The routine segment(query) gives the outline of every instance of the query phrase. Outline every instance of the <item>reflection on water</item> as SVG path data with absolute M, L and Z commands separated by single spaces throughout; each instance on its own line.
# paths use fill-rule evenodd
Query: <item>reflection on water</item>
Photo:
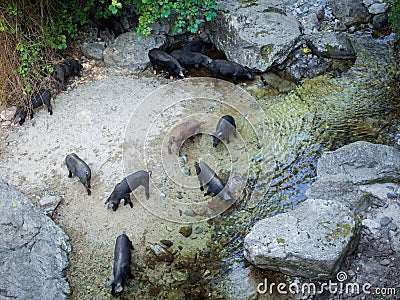
M 354 66 L 347 72 L 338 77 L 322 76 L 312 79 L 306 80 L 290 93 L 283 95 L 262 97 L 257 100 L 265 112 L 268 123 L 268 129 L 272 131 L 275 147 L 275 159 L 274 170 L 262 169 L 258 184 L 262 187 L 263 181 L 270 183 L 269 188 L 256 203 L 249 202 L 252 191 L 257 192 L 257 186 L 249 185 L 242 200 L 220 218 L 213 221 L 215 228 L 210 246 L 219 256 L 217 260 L 225 262 L 225 275 L 222 280 L 213 283 L 220 289 L 225 291 L 234 299 L 246 297 L 246 291 L 232 287 L 245 284 L 254 291 L 255 286 L 242 279 L 249 278 L 248 271 L 243 265 L 243 239 L 254 223 L 265 217 L 290 210 L 306 199 L 305 193 L 316 174 L 316 163 L 322 152 L 336 149 L 344 145 L 360 140 L 378 143 L 393 144 L 389 134 L 400 125 L 400 104 L 390 84 L 392 80 L 387 76 L 390 65 L 389 49 L 387 44 L 368 40 L 355 40 L 354 45 L 358 55 Z

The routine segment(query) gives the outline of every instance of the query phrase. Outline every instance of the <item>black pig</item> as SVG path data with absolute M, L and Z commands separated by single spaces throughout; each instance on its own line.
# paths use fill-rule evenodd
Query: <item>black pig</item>
M 26 101 L 24 106 L 18 106 L 16 112 L 14 116 L 14 123 L 18 123 L 17 122 L 21 125 L 25 122 L 27 114 L 29 113 L 31 118 L 33 118 L 33 110 L 45 104 L 51 116 L 53 114 L 51 102 L 51 94 L 49 90 L 45 90 L 43 89 L 38 92 L 31 97 L 30 101 Z
M 86 189 L 88 195 L 91 195 L 90 187 L 91 174 L 91 170 L 87 164 L 80 158 L 74 153 L 70 154 L 68 154 L 65 160 L 66 165 L 69 172 L 69 173 L 68 177 L 72 177 L 72 175 L 73 175 L 77 176 Z
M 132 209 L 133 203 L 131 202 L 130 193 L 134 190 L 141 185 L 145 188 L 146 199 L 149 199 L 149 178 L 151 175 L 151 171 L 148 172 L 144 171 L 138 171 L 123 179 L 123 180 L 116 185 L 113 191 L 104 204 L 108 204 L 108 208 L 110 208 L 116 211 L 122 198 L 124 201 L 124 205 L 129 204 Z
M 232 198 L 224 187 L 224 185 L 220 178 L 216 174 L 206 163 L 202 162 L 195 162 L 195 167 L 197 176 L 200 183 L 200 190 L 204 192 L 204 185 L 208 185 L 208 189 L 204 196 L 210 195 L 213 196 L 217 195 L 224 201 L 228 201 Z
M 225 140 L 229 145 L 230 139 L 230 135 L 231 131 L 232 133 L 235 138 L 237 137 L 236 130 L 236 126 L 235 121 L 233 117 L 229 115 L 225 115 L 218 121 L 215 133 L 210 133 L 211 136 L 213 136 L 213 146 L 215 149 L 221 140 Z
M 174 57 L 162 50 L 155 48 L 154 48 L 150 50 L 148 54 L 150 61 L 153 66 L 157 65 L 164 68 L 167 68 L 170 76 L 173 77 L 179 76 L 180 78 L 184 78 L 184 74 L 186 71 Z
M 201 65 L 202 65 L 206 67 L 212 62 L 211 58 L 207 56 L 197 52 L 192 52 L 185 50 L 176 50 L 171 53 L 172 56 L 178 60 L 181 64 L 186 65 L 194 65 L 197 70 Z
M 254 75 L 253 74 L 247 67 L 243 67 L 242 65 L 229 61 L 220 59 L 215 59 L 217 60 L 213 60 L 209 65 L 209 68 L 211 72 L 213 77 L 216 78 L 221 75 L 227 77 L 232 77 L 233 79 L 234 84 L 238 84 L 238 79 L 242 78 L 243 79 L 250 79 L 250 80 L 254 79 Z
M 200 40 L 196 40 L 198 41 L 193 41 L 183 46 L 183 50 L 190 51 L 190 52 L 194 52 L 205 53 L 205 46 L 206 46 L 204 42 Z
M 57 81 L 58 81 L 59 85 L 59 88 L 61 85 L 61 89 L 62 89 L 70 76 L 76 76 L 74 75 L 80 76 L 80 71 L 81 71 L 83 67 L 80 61 L 74 59 L 70 59 L 58 64 L 57 64 L 54 70 L 54 76 Z
M 119 293 L 123 291 L 123 286 L 124 281 L 128 278 L 133 278 L 131 271 L 130 265 L 131 261 L 131 250 L 134 250 L 132 243 L 125 233 L 123 233 L 117 237 L 115 245 L 114 254 L 113 276 L 114 278 L 106 283 L 106 287 L 112 286 L 111 292 L 111 296 L 116 296 L 116 293 Z

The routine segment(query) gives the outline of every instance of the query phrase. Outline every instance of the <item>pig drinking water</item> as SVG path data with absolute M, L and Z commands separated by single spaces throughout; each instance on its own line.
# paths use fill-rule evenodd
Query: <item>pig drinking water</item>
M 200 183 L 200 190 L 204 192 L 204 185 L 208 185 L 208 189 L 204 196 L 210 195 L 213 196 L 217 195 L 224 201 L 228 201 L 232 198 L 228 192 L 224 187 L 224 185 L 220 178 L 216 174 L 206 163 L 202 162 L 195 162 L 195 167 L 197 176 Z
M 210 133 L 211 136 L 213 136 L 213 146 L 214 148 L 218 145 L 221 140 L 225 140 L 229 145 L 230 139 L 230 135 L 231 131 L 232 133 L 235 138 L 237 137 L 236 130 L 236 126 L 235 121 L 233 117 L 229 115 L 225 115 L 218 121 L 216 131 L 215 133 Z
M 174 57 L 162 50 L 155 48 L 154 48 L 150 50 L 148 54 L 150 61 L 153 66 L 157 65 L 163 68 L 167 68 L 170 76 L 173 77 L 179 76 L 180 78 L 184 78 L 184 74 L 186 71 Z
M 108 204 L 108 208 L 110 208 L 114 211 L 116 211 L 122 198 L 124 201 L 124 205 L 129 204 L 131 208 L 134 207 L 129 194 L 139 186 L 143 186 L 145 189 L 146 199 L 149 199 L 150 194 L 149 193 L 149 178 L 151 175 L 151 171 L 148 172 L 144 171 L 138 171 L 129 175 L 116 185 L 113 191 L 104 204 Z
M 171 51 L 171 55 L 178 60 L 181 64 L 186 65 L 194 65 L 197 70 L 201 65 L 205 67 L 206 67 L 212 62 L 211 58 L 207 56 L 197 52 L 192 52 L 185 50 L 176 50 L 172 52 Z
M 200 128 L 201 124 L 199 121 L 195 120 L 189 120 L 174 127 L 171 131 L 170 137 L 168 143 L 168 150 L 169 154 L 172 154 L 172 146 L 175 145 L 175 149 L 177 150 L 173 151 L 178 155 L 179 155 L 179 150 L 183 142 L 190 137 L 199 133 L 200 133 Z
M 227 77 L 232 77 L 233 79 L 234 84 L 238 84 L 238 79 L 250 79 L 250 80 L 254 79 L 254 75 L 253 74 L 247 67 L 243 67 L 242 65 L 229 61 L 220 59 L 215 59 L 217 60 L 214 60 L 210 63 L 209 68 L 211 72 L 213 77 L 216 78 L 220 76 L 221 75 Z
M 65 160 L 66 165 L 69 172 L 69 173 L 68 177 L 72 177 L 73 175 L 77 176 L 86 189 L 88 195 L 91 195 L 90 187 L 91 174 L 91 170 L 87 164 L 80 158 L 74 153 L 70 154 L 68 154 Z
M 17 122 L 21 125 L 25 122 L 27 114 L 29 113 L 31 118 L 33 118 L 33 110 L 37 108 L 42 106 L 44 104 L 47 108 L 51 116 L 53 114 L 51 102 L 51 94 L 49 90 L 43 89 L 31 97 L 30 101 L 26 101 L 24 106 L 18 106 L 16 112 L 14 116 L 14 123 L 18 123 Z
M 131 250 L 134 250 L 132 243 L 125 233 L 123 233 L 117 237 L 115 245 L 114 254 L 113 276 L 114 278 L 106 283 L 106 287 L 112 286 L 111 292 L 111 296 L 115 297 L 116 293 L 123 292 L 123 284 L 126 279 L 133 277 L 131 271 L 130 265 L 131 261 Z

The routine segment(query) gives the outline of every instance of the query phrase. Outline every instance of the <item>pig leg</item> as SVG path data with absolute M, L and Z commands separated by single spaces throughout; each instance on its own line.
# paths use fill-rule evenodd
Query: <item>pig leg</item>
M 128 204 L 129 204 L 131 208 L 133 208 L 133 204 L 131 200 L 130 195 L 129 193 L 128 193 L 124 195 L 124 206 Z
M 148 200 L 150 196 L 149 191 L 149 184 L 147 181 L 147 184 L 143 185 L 145 189 L 146 199 Z

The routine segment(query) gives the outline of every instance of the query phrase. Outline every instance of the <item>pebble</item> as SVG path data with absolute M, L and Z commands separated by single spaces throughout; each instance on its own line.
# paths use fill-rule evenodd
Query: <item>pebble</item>
M 386 226 L 392 221 L 390 217 L 386 216 L 382 218 L 381 217 L 380 223 L 382 226 Z
M 186 210 L 185 210 L 184 214 L 191 217 L 194 217 L 198 214 L 192 209 L 188 209 Z
M 379 263 L 384 266 L 388 266 L 390 264 L 390 260 L 388 259 L 384 259 Z
M 387 192 L 387 198 L 392 199 L 397 199 L 398 198 L 398 194 L 393 192 L 389 192 L 388 194 Z
M 161 243 L 167 247 L 169 248 L 170 247 L 173 245 L 173 242 L 169 240 L 161 240 L 160 243 Z
M 203 231 L 202 227 L 201 226 L 197 226 L 195 229 L 195 233 L 198 234 L 202 233 Z
M 180 233 L 185 237 L 187 238 L 188 237 L 192 234 L 192 227 L 190 226 L 184 226 L 180 228 L 179 233 Z
M 397 225 L 395 223 L 391 222 L 388 226 L 389 230 L 394 231 L 398 230 L 397 229 Z

